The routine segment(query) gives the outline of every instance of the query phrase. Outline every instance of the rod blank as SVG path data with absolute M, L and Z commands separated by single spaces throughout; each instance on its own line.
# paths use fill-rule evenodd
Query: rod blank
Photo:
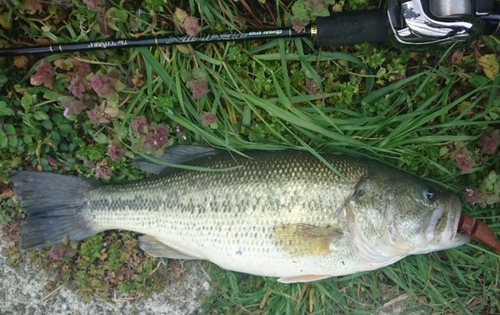
M 24 47 L 0 49 L 0 57 L 10 57 L 18 55 L 31 55 L 83 51 L 109 49 L 123 49 L 136 47 L 159 46 L 187 44 L 195 44 L 252 40 L 276 39 L 281 38 L 311 37 L 315 32 L 315 27 L 306 27 L 304 32 L 299 33 L 290 28 L 282 28 L 269 30 L 241 32 L 242 33 L 232 33 L 210 34 L 194 36 L 173 36 L 140 38 L 135 38 L 74 43 L 65 43 L 42 46 Z

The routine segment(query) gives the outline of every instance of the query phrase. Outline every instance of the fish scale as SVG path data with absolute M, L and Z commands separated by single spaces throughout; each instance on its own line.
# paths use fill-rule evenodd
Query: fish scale
M 224 268 L 254 274 L 279 277 L 282 282 L 307 281 L 378 268 L 398 260 L 409 254 L 456 246 L 466 241 L 451 230 L 455 216 L 447 215 L 460 209 L 451 209 L 450 198 L 457 198 L 445 193 L 440 194 L 437 202 L 422 202 L 422 189 L 428 189 L 427 183 L 413 176 L 377 162 L 336 155 L 323 155 L 324 159 L 342 175 L 337 175 L 330 167 L 308 152 L 288 151 L 268 152 L 250 151 L 241 156 L 222 151 L 189 147 L 174 148 L 164 153 L 175 157 L 186 166 L 203 167 L 205 171 L 176 168 L 166 168 L 158 175 L 137 181 L 119 184 L 101 184 L 78 178 L 59 175 L 67 182 L 67 191 L 72 187 L 84 188 L 81 199 L 68 206 L 75 212 L 61 224 L 79 226 L 73 231 L 66 231 L 71 239 L 79 239 L 109 229 L 129 230 L 144 234 L 140 239 L 141 248 L 151 255 L 172 258 L 209 260 Z M 28 207 L 24 208 L 30 215 L 23 232 L 22 247 L 49 245 L 57 240 L 58 235 L 37 239 L 34 233 L 47 232 L 33 224 L 43 216 L 30 201 L 32 189 L 22 188 L 38 181 L 44 184 L 40 174 L 32 173 L 15 177 L 16 192 Z M 435 228 L 437 233 L 445 233 L 446 244 L 421 244 L 421 236 L 387 235 L 401 230 L 396 226 L 422 226 L 421 231 L 427 231 L 428 217 L 437 209 L 447 216 Z M 393 217 L 401 218 L 404 222 L 390 222 Z M 390 195 L 400 190 L 405 192 L 397 196 Z M 401 253 L 400 246 L 406 246 L 406 252 Z M 398 244 L 389 243 L 399 237 Z M 46 218 L 51 213 L 42 213 Z
M 275 240 L 273 234 L 275 227 L 281 224 L 296 223 L 322 225 L 338 223 L 328 204 L 342 204 L 359 179 L 361 172 L 353 174 L 356 178 L 350 184 L 336 186 L 336 193 L 331 192 L 329 181 L 339 180 L 337 176 L 320 161 L 306 153 L 301 157 L 293 157 L 292 162 L 284 159 L 287 152 L 267 156 L 265 163 L 260 159 L 234 158 L 228 155 L 223 159 L 210 159 L 200 166 L 221 169 L 242 165 L 239 169 L 229 172 L 194 172 L 186 170 L 175 171 L 168 176 L 127 184 L 100 187 L 90 192 L 87 207 L 92 217 L 92 225 L 100 230 L 117 229 L 127 229 L 154 236 L 159 239 L 168 241 L 169 246 L 197 258 L 208 259 L 216 262 L 222 259 L 240 257 L 281 259 L 291 257 L 284 249 L 285 245 Z M 340 162 L 339 166 L 340 172 L 350 169 Z M 110 203 L 109 196 L 121 202 Z M 212 252 L 205 253 L 207 248 L 212 248 Z M 310 177 L 311 172 L 319 175 Z M 232 269 L 232 264 L 228 264 L 227 268 Z M 282 184 L 287 178 L 287 186 Z

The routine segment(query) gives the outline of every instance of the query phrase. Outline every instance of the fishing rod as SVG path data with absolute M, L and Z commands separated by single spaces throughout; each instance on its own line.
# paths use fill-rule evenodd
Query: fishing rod
M 338 14 L 334 13 L 329 18 L 318 18 L 317 25 L 307 26 L 302 32 L 298 32 L 291 28 L 283 28 L 264 30 L 253 30 L 236 33 L 203 34 L 195 36 L 181 35 L 141 38 L 134 38 L 75 43 L 64 43 L 42 46 L 25 47 L 0 49 L 0 57 L 54 53 L 61 52 L 72 52 L 105 49 L 120 49 L 138 47 L 209 43 L 287 38 L 310 37 L 316 39 L 316 44 L 320 46 L 329 46 L 348 45 L 368 41 L 376 43 L 381 43 L 389 41 L 386 24 L 386 15 L 380 10 L 372 10 L 370 11 L 357 11 Z M 329 29 L 337 30 L 334 34 L 330 34 Z
M 19 55 L 29 55 L 109 49 L 121 49 L 137 47 L 211 43 L 216 42 L 231 42 L 235 41 L 306 37 L 313 38 L 317 47 L 351 45 L 365 42 L 376 43 L 384 43 L 391 42 L 402 49 L 416 49 L 436 45 L 444 45 L 459 42 L 466 42 L 482 36 L 500 33 L 500 4 L 491 0 L 388 0 L 387 10 L 366 10 L 347 12 L 333 13 L 328 17 L 318 17 L 315 25 L 307 26 L 304 31 L 298 32 L 291 28 L 284 28 L 228 33 L 199 35 L 195 36 L 177 35 L 157 37 L 117 39 L 75 43 L 61 43 L 43 46 L 23 47 L 0 49 L 0 57 L 9 57 Z

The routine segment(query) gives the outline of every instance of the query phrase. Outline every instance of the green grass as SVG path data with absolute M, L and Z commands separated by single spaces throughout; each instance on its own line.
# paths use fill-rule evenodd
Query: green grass
M 147 153 L 161 154 L 162 149 L 148 150 L 141 146 L 145 134 L 132 130 L 135 117 L 145 115 L 150 131 L 160 125 L 169 126 L 168 145 L 191 143 L 234 150 L 297 148 L 316 152 L 335 152 L 368 157 L 380 160 L 429 179 L 461 196 L 466 188 L 477 189 L 485 187 L 488 174 L 500 170 L 499 155 L 481 155 L 480 137 L 489 128 L 500 128 L 500 75 L 488 79 L 477 62 L 477 56 L 471 47 L 453 47 L 438 52 L 404 52 L 391 47 L 365 44 L 354 47 L 334 47 L 318 50 L 309 38 L 264 42 L 222 43 L 192 47 L 187 53 L 179 47 L 143 48 L 50 55 L 45 59 L 56 68 L 52 86 L 31 86 L 30 81 L 41 57 L 17 58 L 25 66 L 15 67 L 8 59 L 0 62 L 0 118 L 3 126 L 0 132 L 0 179 L 7 184 L 9 174 L 20 169 L 36 169 L 92 176 L 105 170 L 115 182 L 135 179 L 142 175 L 129 163 L 135 155 Z M 208 262 L 201 263 L 213 285 L 214 293 L 205 303 L 206 313 L 233 314 L 371 314 L 387 303 L 399 298 L 406 302 L 406 312 L 477 314 L 500 312 L 499 256 L 473 242 L 457 249 L 410 257 L 383 269 L 305 284 L 283 285 L 273 279 L 224 271 Z M 107 297 L 114 287 L 140 295 L 159 288 L 168 270 L 156 260 L 141 255 L 134 263 L 136 272 L 130 281 L 102 281 L 110 274 L 99 272 L 102 268 L 119 273 L 128 257 L 117 256 L 118 251 L 130 248 L 130 236 L 111 232 L 80 244 L 80 255 L 59 263 L 50 262 L 48 251 L 31 256 L 33 261 L 60 271 L 59 283 L 75 283 L 81 295 Z M 282 2 L 252 3 L 254 12 L 248 12 L 243 2 L 211 3 L 192 1 L 171 2 L 159 12 L 162 1 L 148 1 L 146 10 L 157 10 L 155 19 L 145 11 L 138 16 L 136 2 L 113 3 L 108 10 L 108 26 L 115 31 L 111 37 L 141 33 L 166 34 L 174 30 L 171 13 L 176 5 L 199 17 L 204 32 L 241 29 L 245 23 L 256 26 L 264 20 L 290 25 L 291 7 Z M 32 43 L 40 37 L 63 42 L 103 38 L 98 15 L 82 4 L 64 2 L 60 5 L 43 3 L 41 12 L 3 7 L 2 12 L 11 17 L 12 30 L 0 29 L 0 45 L 14 45 L 13 39 Z M 108 123 L 93 124 L 85 114 L 105 100 L 89 89 L 86 109 L 77 115 L 65 116 L 60 97 L 69 95 L 68 88 L 74 69 L 54 66 L 58 63 L 75 63 L 73 58 L 86 61 L 94 74 L 108 75 L 125 84 L 125 89 L 117 91 L 118 99 L 105 106 L 112 114 Z M 463 213 L 480 218 L 499 236 L 500 230 L 499 203 L 484 208 L 466 204 Z M 475 163 L 472 174 L 462 174 L 449 155 L 461 143 L 472 153 Z M 199 71 L 205 74 L 209 93 L 196 101 L 186 84 L 186 78 Z M 13 225 L 23 215 L 7 194 L 2 200 L 0 223 Z M 477 49 L 480 54 L 498 54 L 500 43 L 495 38 L 482 38 Z M 126 151 L 124 158 L 114 161 L 107 154 L 109 144 L 116 140 Z M 200 117 L 208 111 L 216 116 L 217 122 L 205 127 Z M 110 245 L 109 254 L 102 256 L 100 244 L 103 236 Z M 483 189 L 498 196 L 498 185 Z M 318 90 L 311 95 L 305 90 L 315 84 Z M 365 9 L 368 3 L 355 3 Z M 452 61 L 460 51 L 463 57 Z

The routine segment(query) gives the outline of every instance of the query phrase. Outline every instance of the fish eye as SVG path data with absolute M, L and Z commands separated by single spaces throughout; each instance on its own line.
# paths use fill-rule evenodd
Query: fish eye
M 436 189 L 433 188 L 428 186 L 424 186 L 422 190 L 422 195 L 425 200 L 430 203 L 434 202 L 435 201 L 437 196 L 437 192 Z

